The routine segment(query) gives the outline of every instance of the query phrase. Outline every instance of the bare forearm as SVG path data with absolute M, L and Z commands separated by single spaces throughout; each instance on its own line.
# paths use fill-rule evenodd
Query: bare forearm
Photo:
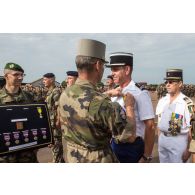
M 153 124 L 149 124 L 151 125 L 146 125 L 145 132 L 144 143 L 145 141 L 145 148 L 144 153 L 146 156 L 150 156 L 152 154 L 153 146 L 154 148 L 155 136 L 155 129 Z
M 132 134 L 135 134 L 136 128 L 136 123 L 135 119 L 134 108 L 132 107 L 127 107 L 126 110 L 127 121 L 131 124 L 132 128 Z

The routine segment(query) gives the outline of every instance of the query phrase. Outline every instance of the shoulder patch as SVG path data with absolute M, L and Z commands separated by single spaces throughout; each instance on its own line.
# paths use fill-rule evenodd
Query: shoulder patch
M 145 86 L 143 85 L 141 85 L 137 83 L 135 83 L 135 86 L 138 87 L 141 91 L 146 90 Z
M 187 104 L 188 105 L 194 105 L 192 100 L 190 98 L 186 97 L 183 98 L 183 99 Z
M 187 104 L 188 109 L 191 114 L 194 113 L 195 113 L 195 107 L 193 102 L 190 98 L 186 97 L 183 98 L 184 100 Z

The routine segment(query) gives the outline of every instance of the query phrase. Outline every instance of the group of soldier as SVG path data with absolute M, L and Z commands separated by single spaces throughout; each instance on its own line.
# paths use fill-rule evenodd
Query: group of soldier
M 61 87 L 55 86 L 55 75 L 52 73 L 47 73 L 43 75 L 43 82 L 44 88 L 40 87 L 33 88 L 31 85 L 21 86 L 24 75 L 25 76 L 23 68 L 19 65 L 13 62 L 5 64 L 4 71 L 5 84 L 0 91 L 0 105 L 28 103 L 39 102 L 43 101 L 47 103 L 51 125 L 53 131 L 54 143 L 47 146 L 52 149 L 53 158 L 53 162 L 57 163 L 70 162 L 100 162 L 143 163 L 151 162 L 153 149 L 155 140 L 155 128 L 154 121 L 155 115 L 152 104 L 150 95 L 146 86 L 141 86 L 132 80 L 133 64 L 133 54 L 124 52 L 117 52 L 110 54 L 110 61 L 106 62 L 105 55 L 106 45 L 99 41 L 87 39 L 83 39 L 79 41 L 77 54 L 75 59 L 77 71 L 67 71 L 67 82 L 63 82 Z M 158 116 L 159 150 L 160 162 L 187 162 L 191 155 L 195 153 L 193 141 L 195 141 L 195 133 L 193 130 L 194 123 L 193 119 L 195 111 L 193 101 L 181 92 L 183 84 L 183 79 L 182 70 L 178 69 L 168 69 L 166 75 L 165 87 L 168 93 L 165 97 L 161 98 L 157 106 L 156 115 Z M 38 162 L 37 157 L 37 150 L 32 149 L 25 151 L 19 151 L 5 155 L 0 157 L 0 162 Z M 105 66 L 111 70 L 112 74 L 107 77 L 105 87 L 101 82 Z M 66 147 L 65 151 L 62 141 L 63 137 L 66 141 Z
M 182 93 L 191 98 L 194 97 L 195 97 L 195 85 L 189 84 L 183 84 L 182 89 L 181 88 Z M 157 95 L 159 100 L 162 96 L 163 98 L 167 93 L 166 87 L 165 84 L 160 84 L 156 89 Z
M 30 84 L 22 85 L 23 77 L 25 76 L 23 68 L 19 65 L 15 63 L 11 62 L 6 64 L 4 68 L 4 75 L 5 83 L 0 90 L 0 105 L 10 105 L 29 103 L 42 102 L 46 102 L 48 107 L 52 129 L 53 130 L 54 144 L 47 146 L 51 148 L 53 156 L 53 162 L 57 163 L 64 162 L 63 154 L 62 137 L 62 132 L 60 128 L 56 125 L 56 121 L 58 102 L 60 96 L 64 88 L 55 86 L 55 75 L 52 73 L 47 73 L 43 75 L 43 83 L 44 87 L 34 87 Z M 23 163 L 32 162 L 38 162 L 37 157 L 37 150 L 31 149 L 27 151 L 21 151 L 5 155 L 0 157 L 0 162 L 12 162 L 10 163 L 19 162 L 25 162 Z M 75 81 L 79 74 L 75 71 L 67 71 L 67 86 L 71 86 Z

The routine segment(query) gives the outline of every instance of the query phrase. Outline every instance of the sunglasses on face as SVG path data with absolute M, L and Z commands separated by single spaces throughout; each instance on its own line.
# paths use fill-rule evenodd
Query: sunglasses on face
M 165 84 L 169 84 L 178 83 L 178 81 L 171 80 L 169 81 L 165 81 Z

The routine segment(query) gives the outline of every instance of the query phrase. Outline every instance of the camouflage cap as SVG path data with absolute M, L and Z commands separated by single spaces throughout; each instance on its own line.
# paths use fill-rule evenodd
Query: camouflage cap
M 167 69 L 166 74 L 166 78 L 163 79 L 167 80 L 183 80 L 183 73 L 182 69 Z
M 102 60 L 106 62 L 107 63 L 105 60 L 105 55 L 106 45 L 103 43 L 95 40 L 87 39 L 81 39 L 78 44 L 78 47 L 77 56 L 85 56 L 97 58 Z
M 11 62 L 10 62 L 6 64 L 4 68 L 5 69 L 17 71 L 23 72 L 24 74 L 24 72 L 23 68 L 19 65 L 15 63 Z

